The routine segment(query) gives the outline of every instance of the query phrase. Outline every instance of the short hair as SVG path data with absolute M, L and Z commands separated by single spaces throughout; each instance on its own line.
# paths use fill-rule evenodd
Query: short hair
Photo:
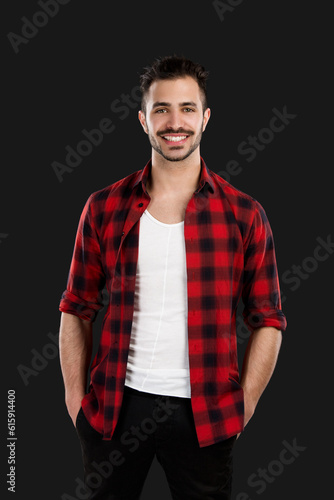
M 202 98 L 203 111 L 208 107 L 207 100 L 207 81 L 209 73 L 201 64 L 192 61 L 182 56 L 173 55 L 161 58 L 157 58 L 151 66 L 145 67 L 143 72 L 140 76 L 140 87 L 142 94 L 141 108 L 144 113 L 146 113 L 146 96 L 150 87 L 154 81 L 161 80 L 175 79 L 188 76 L 192 77 L 198 84 L 201 92 Z

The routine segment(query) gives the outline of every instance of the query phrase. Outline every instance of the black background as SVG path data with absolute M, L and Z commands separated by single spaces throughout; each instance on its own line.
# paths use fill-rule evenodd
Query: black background
M 332 112 L 328 96 L 330 74 L 328 12 L 314 2 L 249 0 L 241 2 L 221 20 L 211 1 L 126 2 L 72 1 L 59 6 L 59 12 L 15 53 L 7 33 L 21 34 L 25 15 L 30 21 L 41 8 L 36 1 L 8 1 L 2 1 L 2 41 L 3 127 L 0 240 L 2 305 L 2 384 L 1 423 L 2 429 L 1 496 L 14 497 L 7 491 L 6 404 L 8 389 L 16 390 L 16 499 L 57 500 L 65 493 L 75 497 L 75 479 L 82 476 L 81 451 L 76 433 L 64 405 L 64 391 L 57 350 L 47 333 L 58 334 L 60 314 L 57 307 L 66 283 L 79 216 L 90 194 L 144 167 L 150 156 L 150 145 L 136 117 L 140 105 L 128 106 L 128 117 L 111 110 L 109 105 L 137 87 L 139 72 L 157 57 L 177 52 L 203 64 L 210 72 L 209 103 L 212 115 L 201 145 L 201 153 L 211 171 L 223 172 L 229 159 L 239 161 L 243 172 L 230 178 L 231 184 L 253 196 L 264 206 L 273 230 L 280 276 L 313 255 L 319 237 L 325 240 L 332 232 L 330 128 Z M 281 279 L 284 311 L 288 322 L 276 371 L 257 408 L 256 413 L 236 445 L 233 500 L 299 498 L 327 498 L 333 484 L 326 455 L 332 415 L 328 384 L 333 325 L 331 320 L 333 255 L 328 254 L 328 259 L 317 263 L 296 288 Z M 82 130 L 96 128 L 102 118 L 110 118 L 116 128 L 60 182 L 51 165 L 55 161 L 65 163 L 65 146 L 75 147 L 83 138 Z M 240 143 L 269 125 L 274 109 L 284 110 L 297 116 L 250 162 L 237 151 Z M 261 493 L 248 483 L 249 477 L 278 459 L 285 442 L 294 443 L 305 448 Z M 155 459 L 147 478 L 142 499 L 172 499 L 164 473 Z M 50 353 L 47 365 L 24 383 L 17 366 L 32 367 L 33 350 Z M 94 330 L 96 347 L 103 315 L 101 311 Z M 241 340 L 239 356 L 241 361 L 246 343 Z

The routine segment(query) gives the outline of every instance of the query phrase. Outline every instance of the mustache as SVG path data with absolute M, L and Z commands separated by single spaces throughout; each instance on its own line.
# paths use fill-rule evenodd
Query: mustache
M 189 135 L 194 135 L 194 132 L 192 131 L 187 131 L 183 129 L 174 130 L 168 129 L 170 130 L 167 130 L 160 132 L 157 133 L 158 136 L 162 136 L 172 134 L 180 134 Z

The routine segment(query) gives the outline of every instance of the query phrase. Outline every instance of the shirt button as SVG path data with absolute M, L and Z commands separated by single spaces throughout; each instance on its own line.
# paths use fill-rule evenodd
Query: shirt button
M 139 205 L 137 206 L 142 207 L 143 205 L 143 203 L 139 203 Z
M 122 234 L 122 236 L 126 233 L 123 231 Z

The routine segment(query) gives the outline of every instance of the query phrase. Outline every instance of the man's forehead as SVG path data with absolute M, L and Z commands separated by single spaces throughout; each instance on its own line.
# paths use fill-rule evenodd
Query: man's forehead
M 178 100 L 183 102 L 194 101 L 192 102 L 200 101 L 201 98 L 199 85 L 196 80 L 189 76 L 171 79 L 157 80 L 152 83 L 149 89 L 147 97 L 155 102 L 158 101 L 164 101 L 169 102 L 172 100 Z

